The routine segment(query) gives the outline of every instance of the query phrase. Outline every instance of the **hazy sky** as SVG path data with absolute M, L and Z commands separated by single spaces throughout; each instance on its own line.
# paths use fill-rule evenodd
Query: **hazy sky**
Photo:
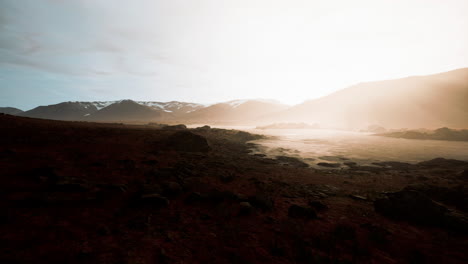
M 302 0 L 113 0 L 0 0 L 0 106 L 15 106 L 24 109 L 63 101 L 129 99 L 162 101 L 177 100 L 210 103 L 241 98 L 270 98 L 291 104 L 325 95 L 358 82 L 434 73 L 468 66 L 468 0 L 326 0 L 320 1 Z

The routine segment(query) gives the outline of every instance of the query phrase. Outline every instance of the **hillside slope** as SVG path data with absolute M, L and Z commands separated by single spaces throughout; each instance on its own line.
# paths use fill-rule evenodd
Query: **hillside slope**
M 265 120 L 278 121 L 319 123 L 323 127 L 335 127 L 351 129 L 358 129 L 365 128 L 370 125 L 379 125 L 389 128 L 419 128 L 423 127 L 430 128 L 448 127 L 457 128 L 468 128 L 468 68 L 427 76 L 417 76 L 400 79 L 365 83 L 355 85 L 319 99 L 307 101 L 274 116 L 270 116 Z

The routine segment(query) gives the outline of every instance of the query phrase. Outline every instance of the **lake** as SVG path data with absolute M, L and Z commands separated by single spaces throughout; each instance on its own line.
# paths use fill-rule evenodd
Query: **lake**
M 259 144 L 259 148 L 252 154 L 259 153 L 265 154 L 270 157 L 282 155 L 302 158 L 306 162 L 313 166 L 320 162 L 341 162 L 352 161 L 356 162 L 360 165 L 369 165 L 373 162 L 382 161 L 399 161 L 413 163 L 428 160 L 439 157 L 462 160 L 468 161 L 468 142 L 453 141 L 423 140 L 403 139 L 375 136 L 368 133 L 336 130 L 318 129 L 270 129 L 262 130 L 244 126 L 231 126 L 222 128 L 243 130 L 252 133 L 273 136 L 274 138 L 265 139 L 253 141 L 253 143 Z

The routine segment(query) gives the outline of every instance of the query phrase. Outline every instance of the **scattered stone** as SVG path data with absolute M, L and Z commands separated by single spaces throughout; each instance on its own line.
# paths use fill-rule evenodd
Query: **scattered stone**
M 221 182 L 226 183 L 228 183 L 234 181 L 235 177 L 234 175 L 230 173 L 225 173 L 227 174 L 222 174 L 218 177 L 220 178 Z
M 375 225 L 371 223 L 366 223 L 361 225 L 361 227 L 366 229 L 369 231 L 368 236 L 369 240 L 377 244 L 382 245 L 388 244 L 389 240 L 388 238 L 391 234 L 387 229 L 381 226 Z
M 240 206 L 239 215 L 249 215 L 253 213 L 255 209 L 254 208 L 249 202 L 240 202 L 239 205 Z
M 73 179 L 65 179 L 67 180 L 62 180 L 56 183 L 52 186 L 52 190 L 54 191 L 61 192 L 86 192 L 90 191 L 90 188 L 83 182 L 77 181 Z
M 111 232 L 109 228 L 107 226 L 103 225 L 99 227 L 97 231 L 97 234 L 101 236 L 106 236 L 110 234 Z
M 348 195 L 353 199 L 356 200 L 367 201 L 368 199 L 367 197 L 359 195 L 351 194 L 352 195 Z
M 144 164 L 150 166 L 154 166 L 158 164 L 158 161 L 156 160 L 146 160 L 142 162 Z
M 174 197 L 178 195 L 182 192 L 182 188 L 179 183 L 171 181 L 169 182 L 167 182 L 163 183 L 163 194 L 169 197 Z
M 28 176 L 31 176 L 36 180 L 40 182 L 51 183 L 55 183 L 58 181 L 59 177 L 55 171 L 55 169 L 51 167 L 43 167 L 41 168 L 36 168 L 32 170 L 27 173 Z
M 349 167 L 353 167 L 357 165 L 357 163 L 355 162 L 344 162 L 343 164 Z
M 335 228 L 333 232 L 334 237 L 339 240 L 354 240 L 356 237 L 356 232 L 355 227 L 352 226 L 347 224 L 338 224 Z
M 206 138 L 188 131 L 179 131 L 170 136 L 167 141 L 169 148 L 177 151 L 192 152 L 207 152 L 211 149 Z
M 98 184 L 97 186 L 100 190 L 101 191 L 105 192 L 120 193 L 125 193 L 128 189 L 127 185 L 123 184 L 101 183 L 103 184 Z
M 306 168 L 310 166 L 306 163 L 297 158 L 285 156 L 277 156 L 276 158 L 279 162 L 298 168 Z
M 428 161 L 424 161 L 417 164 L 417 165 L 425 167 L 441 167 L 443 168 L 448 167 L 461 166 L 468 165 L 468 162 L 464 161 L 457 160 L 451 159 L 440 158 L 436 158 Z
M 338 168 L 342 165 L 339 163 L 331 163 L 325 162 L 321 162 L 316 164 L 319 166 L 330 168 Z
M 435 203 L 425 195 L 413 190 L 404 190 L 399 192 L 387 194 L 386 198 L 379 199 L 374 202 L 374 206 L 376 211 L 390 218 L 398 220 L 406 220 L 421 224 L 441 225 L 445 214 L 447 212 L 447 208 Z
M 207 199 L 203 196 L 199 193 L 197 192 L 192 192 L 185 198 L 184 202 L 187 204 L 193 204 L 201 202 Z
M 460 173 L 459 174 L 459 178 L 464 180 L 468 180 L 468 169 L 465 170 Z
M 297 218 L 312 219 L 316 219 L 317 217 L 317 215 L 314 209 L 307 207 L 302 206 L 293 204 L 295 205 L 291 205 L 288 210 L 288 216 L 292 218 Z
M 399 192 L 388 194 L 386 198 L 379 199 L 374 202 L 374 206 L 377 212 L 396 220 L 406 220 L 416 224 L 420 224 L 441 227 L 464 233 L 468 233 L 468 219 L 461 214 L 449 210 L 445 207 L 435 202 L 419 191 L 405 189 Z
M 310 201 L 309 200 L 308 205 L 317 211 L 323 211 L 329 209 L 329 207 L 325 204 L 320 201 Z
M 142 194 L 139 200 L 139 205 L 148 206 L 163 207 L 167 207 L 169 204 L 169 200 L 165 197 L 164 197 L 157 193 L 153 193 L 149 194 Z
M 274 208 L 274 203 L 273 199 L 269 196 L 265 194 L 257 194 L 257 195 L 249 197 L 249 201 L 251 205 L 262 210 L 268 211 L 272 211 Z

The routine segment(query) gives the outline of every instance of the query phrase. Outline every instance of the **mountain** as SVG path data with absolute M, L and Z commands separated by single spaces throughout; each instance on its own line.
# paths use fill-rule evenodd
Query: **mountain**
M 118 101 L 105 101 L 83 102 L 66 102 L 44 106 L 40 106 L 28 111 L 24 112 L 18 109 L 18 114 L 22 116 L 28 117 L 57 120 L 90 121 L 141 121 L 161 119 L 164 120 L 176 117 L 196 110 L 205 107 L 200 104 L 173 101 L 169 102 L 162 102 L 140 101 L 136 102 L 129 100 L 120 100 Z M 1 108 L 6 110 L 11 108 Z
M 145 105 L 143 105 L 131 100 L 123 100 L 112 104 L 99 110 L 94 112 L 85 118 L 85 120 L 94 121 L 105 121 L 109 122 L 126 121 L 154 121 L 159 120 L 168 119 L 172 117 L 172 115 L 160 109 L 155 109 Z
M 274 101 L 260 100 L 234 100 L 227 102 L 214 104 L 204 108 L 199 109 L 189 113 L 182 117 L 184 122 L 201 123 L 223 123 L 227 124 L 229 123 L 246 124 L 255 123 L 260 118 L 266 115 L 281 112 L 289 107 Z
M 262 121 L 289 122 L 300 122 L 319 123 L 321 127 L 333 127 L 349 129 L 357 129 L 366 128 L 370 125 L 378 125 L 388 128 L 436 128 L 441 127 L 468 128 L 468 67 L 448 72 L 425 76 L 416 76 L 392 80 L 363 83 L 352 86 L 316 100 L 310 100 L 279 113 L 265 117 Z
M 6 114 L 15 115 L 19 114 L 23 112 L 21 109 L 10 107 L 0 107 L 0 113 Z
M 88 102 L 64 102 L 57 104 L 44 106 L 40 106 L 28 111 L 18 114 L 21 116 L 37 118 L 57 120 L 83 120 L 84 117 L 89 115 L 99 110 L 98 109 L 95 104 Z
M 156 110 L 161 110 L 168 113 L 172 113 L 175 116 L 181 116 L 183 115 L 194 111 L 205 107 L 205 106 L 201 104 L 182 102 L 175 101 L 167 102 L 162 102 L 142 101 L 137 101 L 137 103 L 150 107 Z

